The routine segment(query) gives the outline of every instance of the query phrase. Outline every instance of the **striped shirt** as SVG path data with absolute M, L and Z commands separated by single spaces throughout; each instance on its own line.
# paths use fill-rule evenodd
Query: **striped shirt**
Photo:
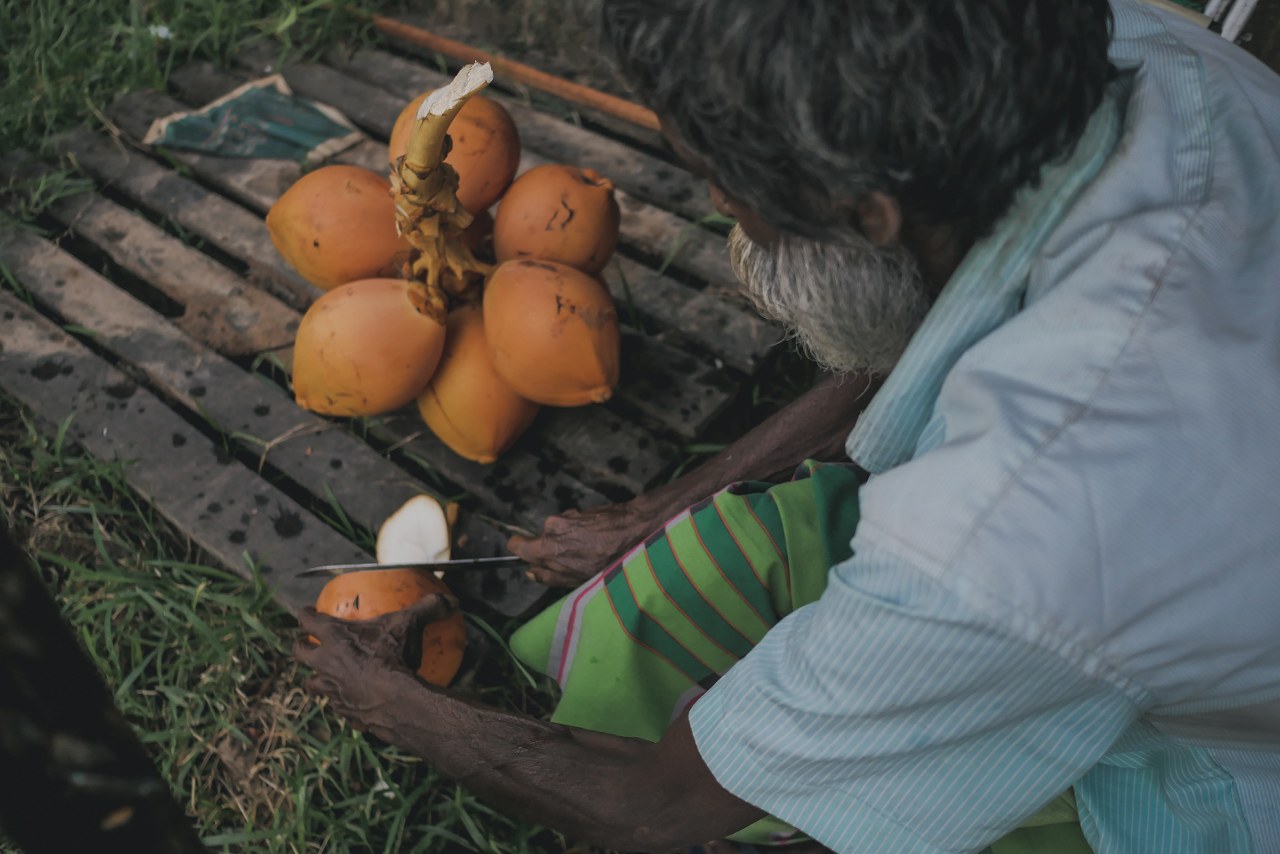
M 1116 28 L 1110 55 L 1121 72 L 1069 160 L 1046 169 L 1038 188 L 1024 190 L 993 235 L 971 249 L 847 442 L 850 457 L 874 475 L 860 491 L 861 514 L 850 560 L 834 566 L 823 598 L 784 619 L 694 706 L 689 715 L 700 754 L 725 788 L 842 852 L 976 851 L 1011 829 L 1064 789 L 1073 786 L 1084 833 L 1097 852 L 1280 852 L 1280 295 L 1280 79 L 1234 46 L 1178 17 L 1124 0 L 1114 0 Z

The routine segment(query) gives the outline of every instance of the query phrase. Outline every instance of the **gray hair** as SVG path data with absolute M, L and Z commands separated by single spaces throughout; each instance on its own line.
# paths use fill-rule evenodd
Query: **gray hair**
M 1071 151 L 1114 71 L 1106 57 L 1111 18 L 1107 0 L 603 0 L 604 28 L 633 87 L 710 167 L 712 181 L 780 231 L 812 237 L 830 237 L 853 229 L 849 206 L 875 189 L 896 198 L 904 213 L 926 223 L 951 225 L 960 239 L 971 239 L 989 228 L 1011 202 L 1016 189 L 1035 179 L 1044 164 Z
M 810 358 L 836 373 L 865 373 L 884 376 L 892 369 L 929 308 L 930 299 L 914 257 L 900 245 L 880 247 L 855 234 L 828 243 L 785 235 L 768 248 L 757 245 L 736 225 L 729 236 L 730 260 L 752 303 L 765 316 L 781 323 Z

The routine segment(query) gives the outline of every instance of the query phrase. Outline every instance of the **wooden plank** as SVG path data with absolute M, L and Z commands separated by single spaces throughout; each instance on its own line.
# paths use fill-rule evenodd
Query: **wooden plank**
M 610 141 L 509 100 L 494 96 L 511 111 L 522 136 L 522 152 L 519 173 L 549 162 L 574 163 L 596 169 L 619 184 L 616 195 L 622 215 L 620 240 L 638 249 L 655 268 L 671 258 L 671 267 L 686 270 L 719 287 L 699 291 L 619 254 L 603 275 L 615 295 L 623 293 L 623 281 L 649 280 L 663 292 L 661 298 L 649 298 L 651 288 L 635 293 L 637 309 L 661 323 L 680 330 L 689 339 L 738 369 L 753 375 L 780 336 L 777 328 L 739 301 L 723 297 L 724 286 L 735 284 L 724 238 L 629 194 L 627 178 L 670 174 L 674 167 L 613 142 L 606 146 L 608 156 L 595 156 L 596 149 Z M 298 93 L 330 104 L 376 134 L 386 136 L 404 104 L 423 91 L 448 81 L 445 77 L 387 53 L 364 50 L 342 65 L 336 52 L 329 59 L 345 70 L 362 71 L 372 86 L 323 65 L 304 63 L 285 68 L 283 74 Z M 385 153 L 372 146 L 362 145 L 335 158 L 379 171 L 386 168 Z M 179 88 L 190 85 L 203 96 L 217 89 L 210 83 L 220 75 L 207 66 L 190 68 L 177 78 Z
M 413 495 L 432 491 L 337 425 L 297 408 L 284 390 L 259 375 L 249 373 L 183 333 L 163 317 L 48 241 L 18 229 L 0 229 L 0 260 L 39 303 L 69 322 L 92 331 L 95 343 L 121 361 L 133 366 L 169 399 L 214 426 L 316 496 L 332 495 L 352 522 L 375 532 L 385 518 Z M 475 547 L 493 546 L 505 538 L 489 526 L 476 524 L 467 532 Z
M 132 201 L 158 211 L 177 198 L 184 203 L 179 213 L 184 227 L 230 252 L 237 252 L 254 267 L 264 269 L 273 264 L 284 267 L 269 241 L 257 239 L 265 234 L 261 219 L 239 207 L 207 220 L 187 212 L 219 209 L 218 203 L 227 201 L 185 178 L 176 175 L 135 151 L 114 147 L 95 134 L 79 133 L 63 138 L 60 144 L 89 174 L 125 193 Z M 596 490 L 616 497 L 618 486 L 633 493 L 642 491 L 662 474 L 674 457 L 671 446 L 622 419 L 608 409 L 592 407 L 567 416 L 550 412 L 532 431 L 529 445 L 562 447 L 575 453 L 576 461 L 568 463 L 571 470 L 576 466 L 582 479 Z M 613 437 L 621 447 L 640 448 L 625 472 L 619 473 L 613 448 L 599 448 L 599 441 L 588 437 Z M 287 364 L 288 352 L 282 352 L 279 357 Z
M 103 185 L 165 216 L 190 233 L 197 234 L 222 252 L 246 263 L 250 281 L 260 284 L 295 308 L 306 308 L 322 291 L 303 279 L 279 257 L 272 245 L 261 216 L 230 200 L 163 166 L 141 152 L 86 129 L 77 129 L 55 139 L 54 145 L 80 169 Z
M 615 178 L 617 185 L 630 195 L 656 206 L 679 214 L 689 220 L 697 220 L 715 213 L 708 198 L 706 182 L 663 160 L 534 108 L 515 98 L 491 88 L 487 94 L 508 109 L 519 128 L 522 144 L 553 161 L 576 163 Z M 401 106 L 431 88 L 439 88 L 449 77 L 439 71 L 384 50 L 373 48 L 361 48 L 354 51 L 335 49 L 325 54 L 325 63 L 345 74 L 376 86 L 396 96 Z M 385 133 L 385 129 L 371 124 L 370 130 Z
M 783 337 L 779 328 L 752 311 L 708 290 L 695 291 L 624 256 L 614 255 L 602 278 L 625 316 L 627 307 L 633 305 L 641 315 L 678 334 L 682 349 L 708 352 L 722 362 L 748 375 L 754 375 L 761 367 L 773 348 Z
M 45 240 L 27 232 L 0 229 L 0 260 L 36 300 L 68 321 L 92 330 L 96 344 L 131 366 L 174 403 L 210 425 L 323 502 L 335 501 L 349 521 L 372 532 L 411 496 L 435 491 L 335 424 L 296 408 L 288 394 L 258 375 L 247 373 L 180 332 L 165 319 Z M 487 604 L 510 617 L 523 612 L 545 592 L 532 587 L 519 569 L 501 569 L 488 584 Z M 459 555 L 483 556 L 504 553 L 506 534 L 472 514 L 464 513 L 453 530 Z M 459 595 L 479 586 L 479 578 L 462 583 Z M 291 517 L 281 516 L 280 530 L 290 530 Z
M 555 114 L 574 116 L 576 120 L 599 128 L 614 137 L 635 146 L 657 151 L 662 149 L 663 139 L 658 133 L 609 114 L 589 108 L 520 84 L 511 83 L 499 76 L 498 84 L 511 90 L 517 95 L 542 110 Z M 435 66 L 445 60 L 452 68 L 460 65 L 457 61 L 398 38 L 384 35 L 387 41 L 407 53 L 418 57 L 429 66 Z M 423 14 L 407 13 L 393 16 L 403 22 L 431 31 L 438 26 L 438 21 L 431 13 Z
M 369 557 L 272 485 L 223 453 L 220 447 L 166 407 L 164 403 L 8 293 L 0 292 L 0 313 L 5 331 L 0 362 L 0 384 L 25 406 L 55 424 L 70 419 L 69 436 L 97 458 L 124 461 L 127 483 L 152 503 L 161 514 L 223 566 L 250 578 L 256 565 L 283 605 L 294 611 L 313 603 L 324 579 L 299 579 L 294 574 L 309 566 L 328 562 L 365 560 Z
M 276 160 L 219 158 L 185 152 L 172 152 L 173 158 L 190 166 L 201 179 L 229 192 L 248 186 L 258 188 L 260 194 L 255 203 L 265 212 L 276 197 L 265 195 L 267 188 L 280 184 L 279 175 L 290 170 L 296 175 L 301 173 L 295 164 Z M 708 395 L 705 385 L 695 388 L 681 388 L 693 381 L 688 373 L 667 377 L 674 385 L 673 390 L 683 397 L 708 401 L 709 406 L 698 411 L 706 414 L 704 419 L 684 417 L 678 414 L 683 407 L 653 406 L 651 400 L 636 400 L 631 380 L 623 381 L 617 392 L 618 399 L 644 412 L 658 424 L 686 438 L 694 438 L 714 416 L 713 412 L 727 406 L 733 395 L 727 380 L 716 383 Z M 142 133 L 154 117 L 175 112 L 179 103 L 159 93 L 131 93 L 109 111 L 113 118 L 127 134 Z M 642 345 L 659 362 L 683 362 L 688 355 L 662 342 L 651 340 Z M 270 177 L 259 181 L 244 176 L 259 171 Z M 352 151 L 369 150 L 373 143 L 363 143 L 343 156 L 350 156 Z
M 541 425 L 528 442 L 531 448 L 545 442 L 558 449 L 570 463 L 570 470 L 596 490 L 619 497 L 642 492 L 666 470 L 674 455 L 671 445 L 604 408 L 591 407 L 576 413 L 581 422 L 581 430 L 548 429 Z M 194 250 L 156 231 L 149 223 L 128 223 L 137 219 L 117 208 L 113 220 L 104 248 L 123 266 L 142 279 L 188 279 L 191 269 L 220 268 Z M 135 182 L 143 191 L 133 198 L 147 207 L 162 205 L 176 194 L 196 205 L 205 197 L 220 198 L 193 183 L 178 188 L 178 182 L 166 178 L 164 193 L 147 192 L 160 185 L 160 178 L 139 174 Z M 127 164 L 114 167 L 100 164 L 100 148 L 73 140 L 79 162 L 102 167 L 91 173 L 114 177 L 119 186 L 124 186 L 122 175 L 151 172 L 160 166 L 131 153 Z M 633 447 L 649 448 L 637 454 L 624 472 L 610 462 L 617 452 L 582 439 L 584 431 L 602 437 L 610 434 Z M 248 260 L 261 269 L 272 262 L 283 264 L 268 240 L 265 246 L 244 236 L 235 243 L 257 255 Z M 242 220 L 238 230 L 265 233 L 262 220 L 251 215 L 249 220 Z M 293 326 L 297 324 L 297 312 L 283 312 L 276 306 L 275 323 Z M 122 244 L 118 236 L 136 229 L 151 235 L 150 242 L 136 237 Z M 142 243 L 159 243 L 164 250 L 139 254 L 129 251 Z M 277 353 L 286 366 L 292 362 L 287 346 Z M 197 221 L 188 224 L 196 234 L 202 234 L 207 224 Z M 219 221 L 216 226 L 224 236 L 229 224 Z M 96 206 L 110 208 L 114 206 L 104 200 Z M 196 277 L 193 287 L 198 287 L 201 277 Z M 561 424 L 561 419 L 549 419 L 554 424 Z
M 540 483 L 521 484 L 503 490 L 520 498 L 520 505 L 533 515 L 520 516 L 521 524 L 537 526 L 546 515 L 560 511 L 560 504 L 549 499 L 543 500 L 541 490 L 551 480 L 550 487 L 585 504 L 602 502 L 601 495 L 565 473 L 557 471 L 542 477 Z M 438 442 L 427 457 L 431 466 L 447 478 L 459 481 L 463 487 L 485 502 L 496 513 L 503 516 L 514 509 L 501 498 L 496 490 L 484 488 L 483 480 L 475 477 L 469 465 Z M 277 424 L 272 433 L 253 422 L 232 427 L 228 430 L 245 430 L 264 442 L 298 429 L 312 431 L 336 424 L 298 410 L 281 390 L 281 402 L 274 407 L 277 412 L 291 412 L 295 419 L 288 424 Z M 115 288 L 65 254 L 60 254 L 64 261 L 58 268 L 66 267 L 68 277 L 77 269 L 99 280 L 98 289 L 117 293 Z M 389 434 L 375 426 L 375 436 L 389 444 L 401 443 L 419 430 Z M 279 325 L 298 320 L 299 314 L 277 303 L 275 322 Z M 101 334 L 102 315 L 91 312 L 76 321 Z M 194 385 L 209 393 L 224 388 L 224 384 L 187 379 L 185 385 Z M 120 222 L 122 228 L 146 229 L 150 224 L 133 216 L 133 222 Z M 537 469 L 537 461 L 531 458 L 526 461 L 518 459 L 511 464 L 525 468 Z M 240 400 L 238 393 L 232 393 L 227 403 L 232 414 Z M 134 259 L 121 255 L 121 263 L 138 270 Z M 65 307 L 70 317 L 82 306 L 74 304 Z M 515 450 L 508 453 L 517 458 L 529 456 L 526 452 Z M 50 269 L 54 268 L 56 259 L 42 259 Z M 139 351 L 132 357 L 146 361 L 146 353 Z M 304 416 L 309 427 L 301 428 L 297 419 Z M 117 246 L 137 245 L 140 241 L 119 242 Z M 207 406 L 211 400 L 201 399 L 198 405 Z M 287 360 L 289 352 L 281 351 L 280 355 Z M 42 268 L 38 266 L 31 269 L 37 274 Z M 182 391 L 174 389 L 175 395 L 181 397 Z M 108 295 L 99 295 L 99 300 L 106 300 Z M 457 478 L 463 472 L 469 479 Z M 165 239 L 177 242 L 166 235 L 160 235 Z M 181 247 L 187 252 L 195 252 L 188 247 Z M 170 256 L 181 256 L 176 250 Z M 322 489 L 314 494 L 322 495 Z
M 700 228 L 685 219 L 629 194 L 620 182 L 623 172 L 601 171 L 618 185 L 615 194 L 622 213 L 619 240 L 625 245 L 632 246 L 658 263 L 671 256 L 671 267 L 685 270 L 708 283 L 721 284 L 735 281 L 724 247 L 724 237 Z M 449 78 L 423 68 L 393 92 L 355 79 L 320 63 L 299 63 L 282 68 L 282 74 L 297 94 L 330 104 L 379 137 L 387 136 L 396 118 L 407 102 L 427 89 L 446 84 Z M 538 148 L 535 141 L 550 136 L 547 117 L 495 94 L 493 98 L 511 110 L 522 135 L 521 172 L 544 163 L 563 162 L 589 166 L 586 158 L 574 155 L 576 140 L 563 140 L 550 152 Z M 550 119 L 557 133 L 568 133 L 573 126 Z M 525 121 L 531 123 L 531 140 L 523 136 Z M 532 134 L 532 127 L 544 125 L 541 136 Z
M 702 427 L 723 412 L 737 390 L 737 384 L 721 370 L 671 348 L 656 346 L 659 342 L 651 337 L 623 331 L 621 357 L 621 370 L 630 387 L 625 403 L 652 418 L 675 424 L 680 435 L 691 440 L 701 435 Z
M 132 212 L 92 192 L 56 199 L 47 211 L 79 236 L 93 242 L 116 263 L 186 308 L 176 324 L 217 351 L 229 355 L 252 355 L 291 347 L 299 320 L 295 312 L 202 253 L 170 237 L 162 229 L 135 216 Z M 48 167 L 24 157 L 0 154 L 0 176 L 35 175 L 49 172 Z

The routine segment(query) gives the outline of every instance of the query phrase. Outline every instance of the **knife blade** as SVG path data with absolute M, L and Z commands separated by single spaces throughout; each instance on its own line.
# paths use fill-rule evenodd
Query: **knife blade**
M 334 576 L 351 572 L 373 571 L 391 569 L 415 569 L 444 571 L 454 569 L 482 569 L 493 568 L 522 562 L 521 558 L 514 555 L 459 559 L 443 561 L 412 563 L 359 563 L 326 565 L 308 568 L 297 573 L 295 577 L 303 577 L 319 575 L 330 575 Z

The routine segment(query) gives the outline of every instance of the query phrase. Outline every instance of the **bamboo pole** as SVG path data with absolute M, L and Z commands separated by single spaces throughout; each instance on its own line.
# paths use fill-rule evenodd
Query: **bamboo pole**
M 571 102 L 624 120 L 651 131 L 660 132 L 659 120 L 654 112 L 640 105 L 587 86 L 568 81 L 519 62 L 503 58 L 383 15 L 352 9 L 356 14 L 367 19 L 378 29 L 384 33 L 463 62 L 490 62 L 496 74 Z

